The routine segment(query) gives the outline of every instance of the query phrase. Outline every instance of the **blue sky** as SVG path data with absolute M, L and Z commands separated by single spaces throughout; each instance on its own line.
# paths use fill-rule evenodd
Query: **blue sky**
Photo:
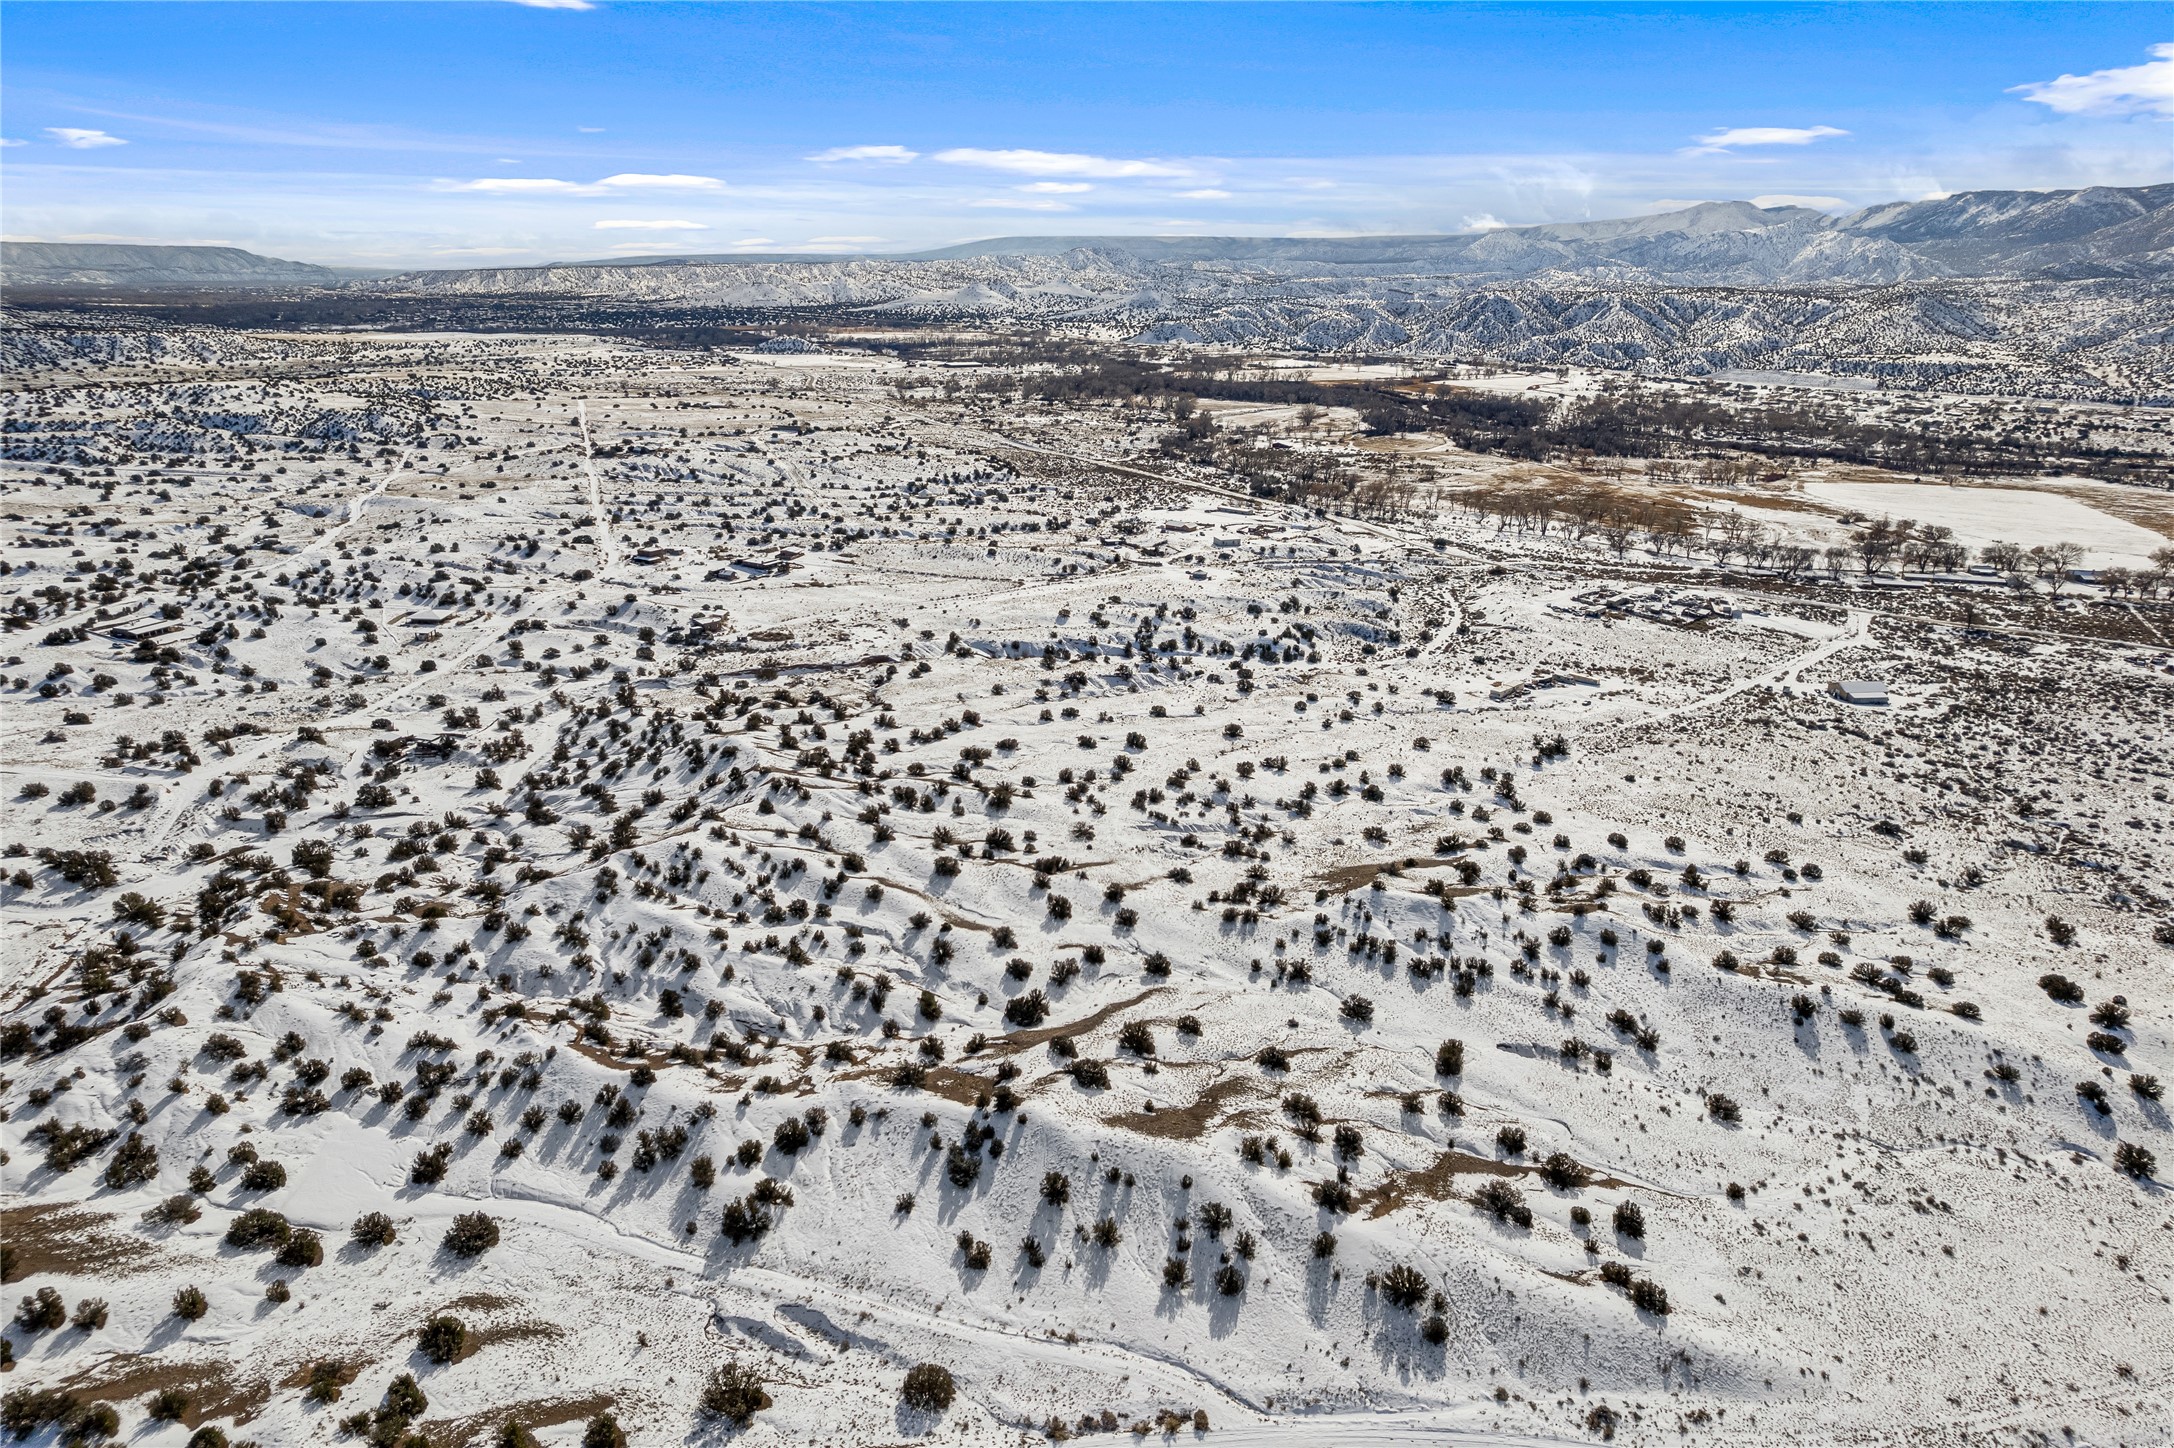
M 9 238 L 213 242 L 341 265 L 480 265 L 660 252 L 897 251 L 1008 233 L 1317 234 L 1420 232 L 1633 214 L 1700 199 L 1796 197 L 1830 209 L 1976 188 L 2143 184 L 2174 179 L 2174 12 L 2162 4 L 1510 5 L 692 5 L 669 3 L 11 3 L 0 65 L 0 224 Z

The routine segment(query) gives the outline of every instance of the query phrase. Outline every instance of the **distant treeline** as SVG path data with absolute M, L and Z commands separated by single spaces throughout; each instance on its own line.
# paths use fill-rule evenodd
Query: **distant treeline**
M 2072 446 L 2052 447 L 2047 440 L 1977 432 L 1958 422 L 1936 431 L 1838 415 L 1839 411 L 1785 403 L 1745 404 L 1648 387 L 1629 387 L 1559 407 L 1543 431 L 1561 452 L 1620 457 L 1670 457 L 1722 449 L 1770 456 L 1864 464 L 1901 472 L 2007 473 L 2038 470 L 2057 460 L 2087 462 L 2098 472 L 2165 484 L 2169 477 L 2166 460 L 2152 455 Z
M 1783 403 L 1750 404 L 1628 382 L 1588 398 L 1549 403 L 1458 388 L 1454 384 L 1320 383 L 1263 376 L 1237 367 L 1181 364 L 1173 368 L 1054 345 L 1032 355 L 1039 367 L 988 385 L 1050 402 L 1127 401 L 1168 408 L 1183 422 L 1196 402 L 1204 399 L 1356 410 L 1369 433 L 1429 433 L 1447 437 L 1466 450 L 1537 461 L 1592 457 L 1692 458 L 1726 452 L 1871 465 L 1904 472 L 2005 473 L 2040 470 L 2057 462 L 2085 464 L 2102 476 L 2167 486 L 2174 478 L 2165 459 L 2152 454 L 2066 445 L 2028 435 L 1975 433 L 1959 422 L 1934 430 L 1852 418 L 1843 408 Z
M 670 308 L 569 297 L 379 295 L 357 292 L 159 291 L 9 294 L 8 308 L 25 316 L 119 325 L 190 326 L 245 330 L 293 330 L 366 328 L 391 332 L 586 333 L 651 345 L 680 348 L 746 347 L 784 331 L 819 336 L 824 330 L 805 308 Z
M 1039 400 L 1060 403 L 1129 398 L 1172 406 L 1182 415 L 1191 409 L 1184 405 L 1201 399 L 1358 410 L 1371 433 L 1430 432 L 1446 434 L 1470 450 L 1540 457 L 1550 409 L 1525 399 L 1466 392 L 1421 397 L 1366 384 L 1328 384 L 1250 375 L 1234 369 L 1186 368 L 1164 369 L 1141 361 L 1105 358 L 1083 366 L 1036 375 L 1000 385 L 1021 388 Z

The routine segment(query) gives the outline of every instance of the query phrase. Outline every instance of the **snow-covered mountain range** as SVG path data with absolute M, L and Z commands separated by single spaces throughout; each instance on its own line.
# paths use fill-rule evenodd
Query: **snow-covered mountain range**
M 2168 391 L 2167 344 L 2174 335 L 2174 185 L 2042 192 L 1972 192 L 1833 215 L 1808 208 L 1717 201 L 1659 215 L 1432 236 L 1333 238 L 1022 237 L 980 242 L 906 257 L 676 256 L 499 268 L 429 270 L 346 281 L 227 249 L 9 246 L 11 285 L 204 286 L 287 283 L 436 305 L 502 300 L 686 310 L 786 310 L 1060 325 L 1149 342 L 1219 344 L 1604 367 L 1693 376 L 1747 369 L 1825 372 L 1911 385 L 2082 396 L 2157 396 Z M 168 270 L 147 253 L 172 252 Z M 230 258 L 263 263 L 254 274 Z

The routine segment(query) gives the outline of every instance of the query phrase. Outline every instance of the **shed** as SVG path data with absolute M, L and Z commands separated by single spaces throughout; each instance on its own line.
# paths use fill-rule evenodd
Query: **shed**
M 1828 687 L 1829 693 L 1844 702 L 1856 705 L 1885 706 L 1889 701 L 1888 689 L 1884 683 L 1860 679 L 1832 681 Z

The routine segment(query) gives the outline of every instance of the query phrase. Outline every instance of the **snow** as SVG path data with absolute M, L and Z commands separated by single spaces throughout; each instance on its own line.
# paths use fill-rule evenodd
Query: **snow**
M 1812 499 L 1861 514 L 1913 519 L 1918 523 L 1952 528 L 1956 540 L 1975 549 L 1994 542 L 2013 542 L 2028 547 L 2043 543 L 2074 542 L 2086 549 L 2086 566 L 2148 567 L 2151 554 L 2170 545 L 2169 537 L 2114 516 L 2066 494 L 2014 487 L 1963 487 L 1895 482 L 1861 483 L 1819 480 L 1805 483 L 1802 491 Z
M 635 1443 L 1007 1443 L 1114 1415 L 1087 1440 L 1255 1445 L 1597 1442 L 1662 1443 L 2146 1442 L 2164 1414 L 2171 1246 L 2161 1183 L 2115 1169 L 2119 1144 L 2174 1152 L 2167 1113 L 2128 1079 L 2165 1070 L 2169 656 L 2121 612 L 2008 589 L 1965 623 L 1941 590 L 1696 572 L 1683 556 L 1510 534 L 1463 510 L 1358 517 L 1250 497 L 1235 479 L 1170 463 L 1125 411 L 905 394 L 975 370 L 801 356 L 779 371 L 687 352 L 525 339 L 304 339 L 320 381 L 267 381 L 213 359 L 185 382 L 70 383 L 55 415 L 82 437 L 194 385 L 314 408 L 432 389 L 413 420 L 461 442 L 356 459 L 342 445 L 193 460 L 165 503 L 168 457 L 116 458 L 115 494 L 8 461 L 15 591 L 37 614 L 6 643 L 7 840 L 111 853 L 115 886 L 77 890 L 32 853 L 0 897 L 8 1060 L 4 1232 L 30 1259 L 18 1282 L 111 1304 L 103 1330 L 8 1331 L 18 1385 L 112 1396 L 129 1442 L 174 1448 L 194 1426 L 148 1424 L 135 1363 L 225 1373 L 237 1392 L 206 1419 L 263 1444 L 326 1445 L 401 1372 L 423 1383 L 433 1443 L 492 1442 L 510 1413 L 562 1448 L 606 1398 Z M 1949 523 L 1930 502 L 2115 551 L 2115 519 L 2059 493 L 1809 481 L 1816 502 Z M 106 620 L 177 606 L 176 662 L 109 640 L 40 642 L 109 605 L 73 599 L 76 551 L 125 581 Z M 111 1144 L 58 1171 L 31 1132 L 56 1121 L 140 1134 L 159 1151 L 153 1180 L 107 1185 Z M 324 1234 L 323 1265 L 288 1269 L 221 1236 L 257 1205 Z M 728 1357 L 756 1367 L 773 1402 L 738 1434 L 697 1412 L 702 1378 Z M 941 1416 L 905 1408 L 899 1381 L 919 1361 L 948 1365 L 960 1398 Z M 724 1210 L 772 1180 L 792 1193 L 759 1240 L 723 1236 Z M 485 1341 L 452 1365 L 421 1355 L 415 1329 L 450 1310 Z M 328 841 L 354 909 L 312 895 L 301 841 Z M 193 1225 L 145 1223 L 198 1165 L 214 1174 Z M 493 1216 L 501 1244 L 471 1260 L 439 1246 L 456 1215 Z M 284 1186 L 249 1191 L 227 1152 L 244 1143 L 287 1168 Z M 357 1370 L 337 1405 L 304 1399 L 308 1368 L 335 1359 Z M 1887 710 L 1852 709 L 1825 693 L 1845 677 L 1887 682 Z M 124 890 L 167 909 L 112 955 Z M 1366 1280 L 1405 1265 L 1426 1279 L 1413 1311 Z M 39 1214 L 70 1204 L 112 1216 L 48 1241 Z M 1602 1264 L 1666 1289 L 1666 1314 L 1638 1308 Z M 2133 1013 L 2108 1049 L 2088 1014 L 2119 995 Z M 392 1246 L 347 1240 L 365 1211 L 394 1219 Z M 789 552 L 791 570 L 753 578 L 728 560 Z M 1033 989 L 1051 1010 L 1031 1028 L 1004 1013 Z M 47 1009 L 96 1033 L 56 1050 Z M 211 1299 L 201 1321 L 170 1314 L 182 1285 Z M 639 1134 L 686 1131 L 644 1169 Z M 415 1181 L 417 1155 L 444 1144 L 443 1178 Z M 2037 984 L 2055 970 L 2086 992 L 2067 1005 Z M 1083 1085 L 1056 1037 L 1111 1078 Z M 826 1112 L 797 1153 L 777 1134 Z M 1317 1198 L 1344 1172 L 1350 1211 Z

